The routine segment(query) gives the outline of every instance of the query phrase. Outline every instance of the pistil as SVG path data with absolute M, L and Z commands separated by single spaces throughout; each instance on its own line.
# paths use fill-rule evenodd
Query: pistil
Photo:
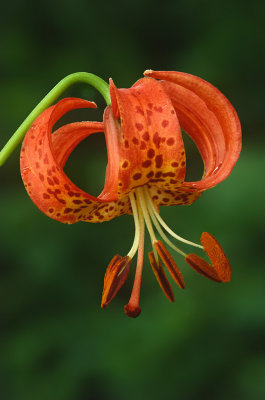
M 137 264 L 135 276 L 134 283 L 130 299 L 128 304 L 124 308 L 125 313 L 130 317 L 137 317 L 141 313 L 141 309 L 139 305 L 140 297 L 141 282 L 143 265 L 144 249 L 144 234 L 145 228 L 143 215 L 141 207 L 138 204 L 139 216 L 139 242 L 138 251 Z

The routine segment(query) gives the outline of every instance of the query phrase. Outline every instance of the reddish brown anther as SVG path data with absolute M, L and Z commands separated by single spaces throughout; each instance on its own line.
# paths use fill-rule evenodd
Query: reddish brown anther
M 224 252 L 221 246 L 214 236 L 204 231 L 201 236 L 201 243 L 203 246 L 205 251 L 209 257 L 218 276 L 222 282 L 229 282 L 231 278 L 231 269 L 229 261 Z
M 185 260 L 194 270 L 202 275 L 207 278 L 217 282 L 221 282 L 221 281 L 212 265 L 211 265 L 203 259 L 195 254 L 189 254 L 189 255 L 185 257 Z
M 184 289 L 185 285 L 183 277 L 181 272 L 175 262 L 173 258 L 166 248 L 162 242 L 158 240 L 158 241 L 154 243 L 154 245 L 157 251 L 159 256 L 168 270 L 173 279 L 178 285 L 180 288 Z
M 203 246 L 205 251 L 209 257 L 212 263 L 212 265 L 207 262 L 203 259 L 195 254 L 191 254 L 185 257 L 185 261 L 195 270 L 199 273 L 208 278 L 217 282 L 229 282 L 231 278 L 231 271 L 230 264 L 221 246 L 215 238 L 210 234 L 204 231 L 201 236 L 201 242 Z
M 104 279 L 104 285 L 102 297 L 101 307 L 105 309 L 115 296 L 124 283 L 127 278 L 129 271 L 131 263 L 131 258 L 127 256 L 122 258 L 120 255 L 115 255 L 111 261 L 106 271 Z
M 160 261 L 156 262 L 153 251 L 148 253 L 150 263 L 155 276 L 159 284 L 165 295 L 168 299 L 170 302 L 174 302 L 174 294 L 171 286 L 161 265 Z

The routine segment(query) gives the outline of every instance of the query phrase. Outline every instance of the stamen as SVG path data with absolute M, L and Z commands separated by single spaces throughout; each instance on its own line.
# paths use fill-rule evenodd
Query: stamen
M 128 276 L 130 268 L 131 262 L 131 258 L 127 256 L 122 258 L 120 255 L 115 255 L 111 261 L 106 271 L 104 279 L 104 285 L 102 297 L 101 307 L 105 309 L 115 296 L 124 283 Z
M 159 284 L 165 295 L 168 299 L 170 302 L 174 302 L 174 294 L 171 286 L 161 265 L 160 261 L 156 262 L 153 251 L 148 253 L 148 254 L 151 266 L 155 276 Z
M 135 318 L 141 313 L 141 309 L 139 305 L 140 297 L 140 293 L 142 273 L 143 266 L 144 246 L 144 219 L 142 211 L 140 204 L 138 204 L 139 216 L 139 240 L 138 253 L 136 270 L 133 288 L 129 302 L 124 308 L 124 310 L 127 316 Z
M 201 242 L 205 251 L 209 257 L 215 269 L 218 276 L 222 282 L 229 282 L 231 278 L 231 269 L 229 261 L 224 252 L 221 246 L 214 236 L 204 231 L 201 236 Z
M 169 234 L 178 240 L 190 245 L 203 249 L 203 246 L 185 239 L 176 234 L 175 232 L 171 230 L 161 217 L 159 213 L 158 213 L 152 200 L 149 192 L 147 187 L 145 185 L 144 189 L 145 189 L 146 196 L 148 203 L 149 209 L 151 208 L 153 212 L 154 215 L 158 221 Z
M 135 200 L 135 196 L 133 192 L 130 192 L 129 195 L 130 200 L 132 208 L 135 226 L 135 235 L 133 244 L 131 249 L 127 255 L 129 257 L 132 259 L 137 251 L 139 244 L 140 235 L 139 218 L 137 209 L 137 205 Z
M 203 259 L 195 254 L 192 253 L 185 257 L 185 260 L 194 270 L 202 275 L 207 278 L 217 282 L 221 282 L 221 280 L 219 279 L 217 274 L 213 267 L 207 262 Z
M 157 220 L 153 211 L 152 207 L 150 207 L 150 202 L 148 202 L 147 205 L 149 213 L 151 217 L 152 221 L 155 226 L 157 230 L 160 235 L 169 246 L 177 252 L 183 256 L 186 257 L 186 254 L 171 242 L 165 234 L 160 226 L 158 221 Z M 146 197 L 147 199 L 147 196 Z
M 157 241 L 154 245 L 160 257 L 164 264 L 167 268 L 173 279 L 182 289 L 184 289 L 185 285 L 183 277 L 180 271 L 173 258 L 164 245 L 161 241 Z
M 210 234 L 204 231 L 201 236 L 201 242 L 203 246 L 205 251 L 209 257 L 213 265 L 210 264 L 200 257 L 195 254 L 191 254 L 186 257 L 185 260 L 188 264 L 198 272 L 204 276 L 217 282 L 229 282 L 231 278 L 231 271 L 230 264 L 221 246 L 215 238 Z
M 157 241 L 152 225 L 148 211 L 146 206 L 144 194 L 142 187 L 136 189 L 136 193 L 139 199 L 139 202 L 143 213 L 144 219 L 145 222 L 153 245 Z

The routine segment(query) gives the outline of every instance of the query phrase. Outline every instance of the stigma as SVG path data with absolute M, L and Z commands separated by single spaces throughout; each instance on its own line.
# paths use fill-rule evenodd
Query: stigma
M 131 249 L 125 257 L 116 254 L 111 261 L 105 273 L 101 307 L 106 308 L 115 296 L 124 283 L 128 276 L 132 261 L 137 252 L 137 259 L 134 282 L 130 298 L 128 304 L 124 306 L 124 311 L 127 316 L 135 318 L 140 315 L 141 311 L 140 304 L 140 295 L 144 256 L 145 229 L 146 227 L 150 237 L 152 247 L 152 251 L 148 253 L 148 258 L 154 274 L 163 292 L 170 302 L 174 302 L 174 295 L 172 287 L 167 277 L 165 268 L 173 280 L 181 289 L 185 288 L 184 279 L 180 269 L 172 256 L 165 246 L 165 244 L 179 254 L 186 262 L 190 266 L 197 272 L 207 278 L 217 282 L 229 282 L 231 278 L 231 271 L 230 264 L 219 242 L 209 233 L 203 232 L 200 239 L 201 244 L 194 243 L 176 234 L 165 222 L 161 217 L 159 213 L 159 209 L 153 201 L 147 185 L 134 189 L 129 195 L 135 227 L 135 234 L 133 243 Z M 210 263 L 200 256 L 194 253 L 187 254 L 170 240 L 168 236 L 183 244 L 197 248 L 199 252 L 204 252 L 210 260 Z M 162 240 L 157 239 L 157 234 L 159 234 Z

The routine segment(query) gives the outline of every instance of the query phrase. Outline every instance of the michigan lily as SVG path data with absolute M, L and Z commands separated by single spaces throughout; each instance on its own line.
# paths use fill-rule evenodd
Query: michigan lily
M 135 226 L 135 233 L 132 246 L 127 255 L 114 255 L 105 274 L 101 308 L 108 306 L 127 278 L 133 258 L 137 255 L 135 278 L 130 299 L 124 310 L 129 317 L 137 317 L 141 311 L 139 303 L 144 254 L 145 226 L 151 238 L 152 250 L 148 255 L 153 272 L 161 288 L 170 302 L 174 301 L 173 290 L 164 270 L 164 266 L 178 286 L 183 289 L 185 285 L 182 273 L 165 245 L 172 248 L 194 269 L 202 275 L 216 282 L 229 282 L 231 275 L 230 264 L 220 244 L 211 234 L 203 232 L 199 244 L 180 237 L 160 217 L 160 206 L 192 204 L 205 190 L 213 187 L 228 177 L 238 159 L 241 148 L 241 132 L 240 123 L 234 108 L 220 91 L 207 82 L 197 77 L 181 72 L 167 72 L 147 70 L 145 76 L 128 89 L 118 89 L 110 79 L 110 86 L 103 84 L 102 92 L 107 102 L 102 122 L 78 122 L 65 125 L 53 132 L 53 125 L 68 111 L 79 108 L 95 108 L 95 103 L 75 98 L 66 98 L 47 108 L 37 110 L 39 115 L 31 125 L 24 139 L 21 151 L 21 175 L 28 194 L 37 207 L 49 217 L 63 223 L 73 224 L 79 221 L 94 222 L 108 221 L 123 214 L 133 214 Z M 97 198 L 77 187 L 65 174 L 63 168 L 73 149 L 85 138 L 92 134 L 104 131 L 108 157 L 104 189 Z M 182 138 L 181 128 L 185 130 L 197 146 L 204 164 L 204 172 L 201 180 L 193 182 L 185 181 L 186 165 L 185 150 Z M 195 247 L 197 251 L 185 253 L 182 247 L 176 246 L 168 236 L 186 246 Z M 200 256 L 204 253 L 209 257 L 209 262 Z

